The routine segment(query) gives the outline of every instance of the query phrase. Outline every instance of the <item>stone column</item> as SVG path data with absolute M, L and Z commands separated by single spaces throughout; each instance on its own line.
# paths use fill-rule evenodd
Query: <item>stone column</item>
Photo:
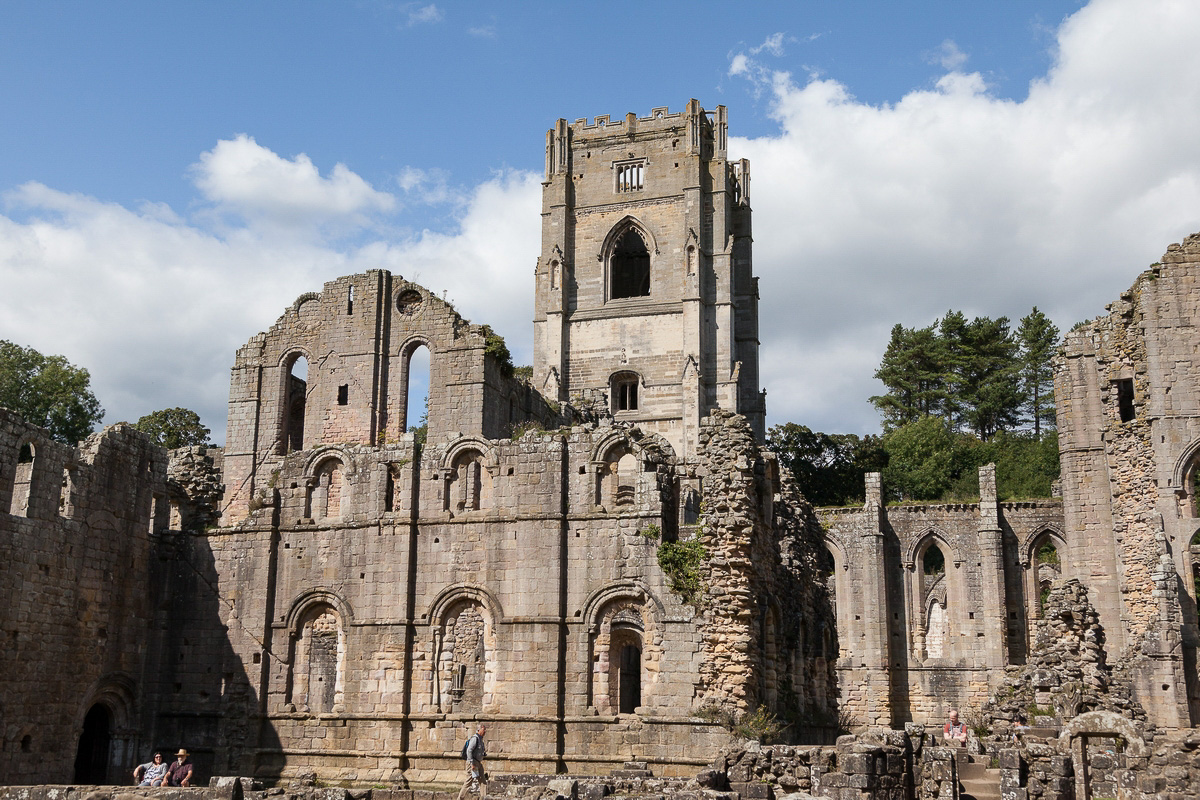
M 859 572 L 859 583 L 862 599 L 863 662 L 867 670 L 868 685 L 866 695 L 868 712 L 871 716 L 870 725 L 887 727 L 891 725 L 891 685 L 885 548 L 882 521 L 881 477 L 879 473 L 869 473 L 865 476 L 866 486 L 866 498 L 865 509 L 868 524 L 864 526 L 861 538 L 862 557 Z
M 982 622 L 986 647 L 985 663 L 992 667 L 1002 667 L 1008 663 L 1007 630 L 1002 530 L 1000 526 L 996 486 L 996 468 L 992 463 L 979 468 L 980 494 L 980 514 L 978 522 L 978 538 L 982 567 L 981 583 L 983 591 L 981 602 Z

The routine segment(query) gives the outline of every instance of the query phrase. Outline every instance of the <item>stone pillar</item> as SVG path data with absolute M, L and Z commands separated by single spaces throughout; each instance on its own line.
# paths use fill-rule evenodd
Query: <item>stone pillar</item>
M 866 703 L 871 725 L 887 727 L 891 725 L 891 675 L 887 612 L 888 606 L 884 536 L 882 522 L 881 473 L 869 473 L 865 476 L 866 486 L 865 510 L 868 524 L 864 526 L 860 544 L 862 556 L 858 572 L 859 585 L 862 599 L 861 605 L 863 641 L 862 661 L 867 670 Z
M 983 630 L 986 646 L 985 663 L 992 667 L 1002 667 L 1008 663 L 1007 630 L 1002 530 L 1000 525 L 996 486 L 996 468 L 994 464 L 987 464 L 979 469 L 980 497 L 980 514 L 978 522 L 978 536 L 981 570 Z

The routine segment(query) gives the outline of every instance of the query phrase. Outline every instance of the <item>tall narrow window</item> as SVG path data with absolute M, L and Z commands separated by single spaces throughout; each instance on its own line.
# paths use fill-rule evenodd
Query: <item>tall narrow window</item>
M 284 404 L 284 453 L 304 450 L 304 436 L 307 389 L 309 367 L 306 357 L 297 353 L 286 366 L 288 374 L 285 379 Z
M 36 455 L 36 451 L 32 443 L 27 443 L 20 448 L 16 468 L 9 513 L 15 516 L 29 517 L 31 499 Z
M 1117 396 L 1119 417 L 1121 422 L 1127 422 L 1133 420 L 1135 415 L 1134 402 L 1134 385 L 1132 379 L 1121 379 L 1114 382 Z
M 348 385 L 340 385 L 338 389 L 337 400 L 338 405 L 348 405 Z
M 428 426 L 429 406 L 428 402 L 431 380 L 431 364 L 429 348 L 423 345 L 419 345 L 409 350 L 405 365 L 405 422 L 402 430 L 416 435 L 418 449 L 424 444 Z
M 634 411 L 639 409 L 639 376 L 634 373 L 619 373 L 611 379 L 612 410 L 616 412 L 625 411 Z
M 616 242 L 610 260 L 611 282 L 611 297 L 615 299 L 637 297 L 650 295 L 650 255 L 645 242 L 637 230 L 631 227 L 621 235 Z
M 354 287 L 350 286 L 348 290 L 346 311 L 347 315 L 353 314 L 354 294 Z

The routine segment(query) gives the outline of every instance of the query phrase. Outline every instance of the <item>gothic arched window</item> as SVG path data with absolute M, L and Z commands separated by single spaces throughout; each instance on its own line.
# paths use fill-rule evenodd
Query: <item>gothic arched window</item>
M 650 296 L 650 254 L 645 241 L 639 231 L 632 226 L 623 232 L 616 241 L 611 254 L 609 263 L 610 275 L 610 297 L 614 299 Z

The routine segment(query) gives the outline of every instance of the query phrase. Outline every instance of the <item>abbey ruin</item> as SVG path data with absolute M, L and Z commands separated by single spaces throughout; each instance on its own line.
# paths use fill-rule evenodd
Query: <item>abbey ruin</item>
M 728 158 L 726 108 L 707 111 L 692 100 L 683 111 L 559 121 L 547 134 L 532 372 L 514 369 L 501 339 L 423 287 L 381 269 L 339 278 L 297 299 L 268 330 L 251 337 L 233 359 L 226 446 L 165 451 L 123 423 L 70 448 L 0 409 L 0 558 L 4 557 L 0 713 L 0 784 L 118 783 L 153 749 L 189 748 L 202 776 L 241 776 L 283 786 L 295 780 L 394 789 L 458 781 L 462 740 L 485 721 L 493 774 L 565 776 L 582 797 L 589 775 L 650 782 L 659 796 L 766 797 L 794 792 L 841 798 L 954 798 L 971 795 L 971 781 L 993 779 L 1007 800 L 1194 796 L 1200 784 L 1197 588 L 1200 584 L 1200 332 L 1200 234 L 1174 246 L 1099 318 L 1069 334 L 1056 363 L 1055 392 L 1062 464 L 1061 497 L 1017 503 L 997 500 L 994 466 L 981 470 L 979 503 L 887 506 L 876 474 L 867 474 L 863 507 L 813 509 L 763 442 L 766 405 L 758 374 L 757 278 L 753 277 L 750 164 Z M 740 747 L 729 729 L 761 708 L 783 722 L 785 745 Z M 949 708 L 972 713 L 975 763 L 940 740 Z M 422 410 L 412 366 L 419 350 L 429 353 L 428 405 Z M 548 782 L 502 782 L 511 797 L 538 797 Z M 426 434 L 410 432 L 425 411 Z

